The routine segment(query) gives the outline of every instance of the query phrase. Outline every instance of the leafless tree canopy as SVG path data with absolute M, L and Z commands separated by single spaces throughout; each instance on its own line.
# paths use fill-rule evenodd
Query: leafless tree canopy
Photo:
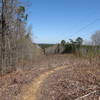
M 27 16 L 26 11 L 24 6 L 21 6 L 20 2 L 19 4 L 19 0 L 0 0 L 0 72 L 5 73 L 3 72 L 14 70 L 16 69 L 16 65 L 20 63 L 23 64 L 24 60 L 31 60 L 33 56 L 32 53 L 33 55 L 33 45 L 30 35 L 29 30 L 27 33 L 26 28 Z
M 94 45 L 100 45 L 100 31 L 96 31 L 92 36 L 92 41 Z

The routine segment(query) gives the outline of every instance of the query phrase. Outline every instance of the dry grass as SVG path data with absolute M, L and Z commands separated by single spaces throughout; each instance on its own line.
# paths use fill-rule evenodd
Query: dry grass
M 97 89 L 100 84 L 100 64 L 99 60 L 98 63 L 93 61 L 92 64 L 87 59 L 77 58 L 76 60 L 76 57 L 72 55 L 53 55 L 51 56 L 45 56 L 39 57 L 38 61 L 37 59 L 33 61 L 33 66 L 31 63 L 29 67 L 29 64 L 24 68 L 24 70 L 20 69 L 12 73 L 10 73 L 2 77 L 0 77 L 0 100 L 22 100 L 21 94 L 23 94 L 23 92 L 22 88 L 25 86 L 27 86 L 37 78 L 35 77 L 37 77 L 43 73 L 44 73 L 51 69 L 51 70 L 59 66 L 66 65 L 70 67 L 68 68 L 63 69 L 65 70 L 58 71 L 55 73 L 51 75 L 45 80 L 41 86 L 42 89 L 40 94 L 41 94 L 39 99 L 42 100 L 74 100 L 72 99 L 83 95 L 91 91 Z M 91 98 L 90 100 L 92 100 Z M 94 98 L 93 100 L 95 100 Z
M 26 85 L 25 87 L 24 85 L 25 88 L 23 88 L 24 90 L 23 94 L 22 95 L 22 100 L 38 100 L 38 98 L 37 94 L 40 89 L 40 86 L 43 82 L 48 76 L 56 71 L 61 70 L 65 68 L 65 66 L 61 66 L 57 68 L 55 68 L 53 69 L 46 72 L 45 72 L 39 76 L 34 79 L 34 80 L 26 89 Z
M 98 90 L 100 91 L 100 64 L 99 60 L 97 64 L 97 61 L 95 62 L 90 63 L 90 61 L 82 59 L 76 59 L 72 61 L 74 62 L 72 63 L 71 63 L 69 68 L 66 68 L 60 71 L 58 71 L 48 77 L 44 82 L 41 87 L 42 88 L 40 92 L 40 96 L 39 100 L 75 100 L 77 98 L 89 93 L 93 91 Z M 93 94 L 83 99 L 79 99 L 82 100 L 100 100 L 98 99 L 100 95 Z
M 53 69 L 51 68 L 56 67 L 63 64 L 65 60 L 63 58 L 62 62 L 61 59 L 64 57 L 59 55 L 57 56 L 46 56 L 48 57 L 43 56 L 38 59 L 39 60 L 34 60 L 33 63 L 33 65 L 30 65 L 30 64 L 26 66 L 25 66 L 24 70 L 20 69 L 19 69 L 16 71 L 8 74 L 1 77 L 0 78 L 0 100 L 21 100 L 21 97 L 19 95 L 24 91 L 22 91 L 22 87 L 27 84 L 28 85 L 30 83 L 37 77 L 41 74 L 49 70 L 49 69 Z

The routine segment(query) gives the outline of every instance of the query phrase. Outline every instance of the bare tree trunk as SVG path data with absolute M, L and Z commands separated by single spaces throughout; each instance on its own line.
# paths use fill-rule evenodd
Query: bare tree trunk
M 4 0 L 2 0 L 2 14 L 1 18 L 2 26 L 1 39 L 1 52 L 2 64 L 1 62 L 2 66 L 1 64 L 1 70 L 3 71 L 4 64 L 5 56 L 5 29 L 4 31 L 5 25 L 4 12 L 4 2 L 5 4 Z M 2 71 L 2 73 L 3 73 L 3 72 Z

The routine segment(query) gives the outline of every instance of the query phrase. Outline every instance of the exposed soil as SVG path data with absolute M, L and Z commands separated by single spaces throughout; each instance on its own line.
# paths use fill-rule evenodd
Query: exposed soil
M 52 55 L 50 56 L 45 56 L 38 58 L 38 60 L 33 61 L 33 65 L 28 65 L 22 69 L 18 69 L 18 70 L 12 73 L 10 73 L 1 77 L 0 78 L 0 100 L 74 100 L 91 92 L 95 90 L 99 90 L 100 88 L 100 61 L 96 62 L 94 60 L 91 64 L 91 61 L 87 60 L 88 59 L 77 58 L 72 55 Z M 86 100 L 98 100 L 99 95 L 95 94 L 93 94 L 83 99 Z M 65 67 L 67 68 L 63 68 L 63 66 Z
M 24 94 L 22 96 L 22 100 L 38 100 L 38 92 L 40 89 L 40 87 L 44 80 L 51 74 L 59 70 L 63 70 L 61 69 L 65 68 L 65 66 L 61 66 L 57 68 L 55 68 L 53 69 L 46 72 L 45 72 L 36 78 L 35 78 L 33 83 L 30 84 L 27 88 L 27 90 L 25 87 Z M 25 91 L 26 91 L 26 92 L 25 93 Z

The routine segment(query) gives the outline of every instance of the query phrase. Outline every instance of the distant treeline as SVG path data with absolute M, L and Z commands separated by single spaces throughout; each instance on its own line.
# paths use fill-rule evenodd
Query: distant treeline
M 43 49 L 56 45 L 54 44 L 44 44 L 40 43 L 42 44 L 37 44 Z
M 51 54 L 55 54 L 60 53 L 60 54 L 64 53 L 62 54 L 67 53 L 71 53 L 78 56 L 92 57 L 96 56 L 100 56 L 100 46 L 94 45 L 83 45 L 83 39 L 80 37 L 79 37 L 75 40 L 70 39 L 70 40 L 71 41 L 67 42 L 64 40 L 60 41 L 62 42 L 58 44 L 39 44 L 40 47 L 45 50 L 45 53 L 46 55 Z

